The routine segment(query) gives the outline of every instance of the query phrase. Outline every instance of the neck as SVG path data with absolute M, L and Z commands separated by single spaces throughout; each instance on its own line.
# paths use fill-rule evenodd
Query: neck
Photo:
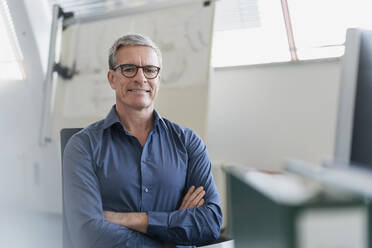
M 120 105 L 116 104 L 116 110 L 119 117 L 119 119 L 124 128 L 129 132 L 133 134 L 142 133 L 142 134 L 146 133 L 147 134 L 149 132 L 153 125 L 154 120 L 153 119 L 153 113 L 154 109 L 153 106 L 139 110 L 131 108 L 124 107 Z

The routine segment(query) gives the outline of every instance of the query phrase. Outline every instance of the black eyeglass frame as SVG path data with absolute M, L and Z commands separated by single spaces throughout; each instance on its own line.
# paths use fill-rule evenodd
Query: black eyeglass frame
M 115 71 L 116 70 L 119 68 L 122 75 L 127 78 L 133 78 L 137 75 L 139 67 L 140 68 L 143 70 L 143 75 L 144 75 L 146 79 L 152 79 L 156 78 L 159 74 L 161 68 L 156 66 L 150 65 L 140 66 L 133 64 L 120 64 L 111 69 Z M 136 67 L 136 71 L 134 75 L 129 77 L 129 76 L 124 75 L 123 70 L 122 72 L 122 67 L 124 67 L 125 66 L 131 66 Z M 144 71 L 144 69 L 149 68 L 149 67 L 158 69 L 157 70 L 157 72 L 155 76 L 153 77 L 147 77 Z

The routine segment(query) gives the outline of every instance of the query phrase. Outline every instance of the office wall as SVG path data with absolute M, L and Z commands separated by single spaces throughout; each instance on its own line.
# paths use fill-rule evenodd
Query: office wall
M 53 142 L 44 147 L 39 146 L 39 134 L 40 130 L 44 75 L 39 51 L 36 40 L 36 34 L 31 27 L 27 9 L 23 1 L 17 0 L 8 2 L 24 58 L 24 67 L 27 79 L 20 81 L 14 81 L 0 82 L 0 112 L 1 116 L 0 133 L 1 140 L 0 145 L 0 156 L 2 172 L 0 182 L 0 205 L 13 208 L 28 209 L 57 213 L 61 211 L 61 186 L 58 143 Z
M 0 247 L 62 247 L 62 228 L 60 219 L 61 205 L 61 181 L 58 146 L 57 142 L 53 142 L 44 147 L 39 146 L 39 133 L 41 122 L 41 113 L 43 89 L 43 80 L 44 76 L 39 49 L 36 37 L 37 32 L 32 29 L 25 2 L 21 0 L 12 0 L 8 3 L 23 54 L 26 79 L 19 81 L 0 81 L 0 152 L 1 169 L 0 180 L 0 216 L 1 220 L 0 227 Z M 36 5 L 38 1 L 29 1 Z M 36 12 L 41 9 L 34 8 Z M 40 13 L 39 18 L 43 17 Z
M 220 69 L 216 69 L 210 87 L 208 127 L 207 132 L 207 143 L 212 160 L 266 169 L 277 169 L 282 167 L 285 158 L 297 158 L 316 163 L 320 163 L 323 159 L 332 155 L 334 145 L 340 69 L 338 60 L 298 62 L 296 63 L 285 63 Z

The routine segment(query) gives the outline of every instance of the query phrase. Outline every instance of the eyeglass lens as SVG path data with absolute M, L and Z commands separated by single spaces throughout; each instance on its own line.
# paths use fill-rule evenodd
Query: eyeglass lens
M 142 68 L 144 76 L 148 79 L 152 79 L 156 77 L 158 75 L 159 71 L 160 68 L 153 66 L 148 65 L 146 66 L 128 65 L 121 65 L 120 68 L 122 74 L 126 77 L 130 78 L 135 77 L 137 73 L 139 68 Z

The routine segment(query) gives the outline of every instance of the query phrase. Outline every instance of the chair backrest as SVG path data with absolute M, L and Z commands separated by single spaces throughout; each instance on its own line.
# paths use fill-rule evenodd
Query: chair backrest
M 66 144 L 67 144 L 69 139 L 76 133 L 83 129 L 81 128 L 65 128 L 60 131 L 61 152 L 61 157 L 62 165 L 63 167 L 63 155 L 65 148 Z M 68 231 L 67 230 L 66 220 L 64 212 L 64 196 L 63 187 L 64 189 L 63 181 L 63 177 L 62 180 L 62 189 L 63 203 L 62 207 L 63 215 L 63 248 L 73 248 L 71 238 Z M 64 176 L 63 173 L 63 169 L 62 172 L 62 177 Z
M 83 129 L 81 128 L 63 128 L 60 132 L 61 151 L 62 161 L 63 159 L 63 155 L 65 147 L 68 141 L 73 135 Z

